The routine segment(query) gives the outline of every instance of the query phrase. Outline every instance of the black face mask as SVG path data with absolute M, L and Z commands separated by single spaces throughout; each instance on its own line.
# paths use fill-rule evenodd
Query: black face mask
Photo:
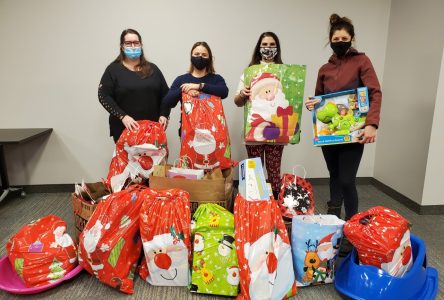
M 199 70 L 203 70 L 203 69 L 207 68 L 210 62 L 210 60 L 209 58 L 205 58 L 201 56 L 192 56 L 191 58 L 191 62 L 194 67 Z
M 334 42 L 330 43 L 330 45 L 334 52 L 338 57 L 341 57 L 345 55 L 348 50 L 351 46 L 351 41 L 347 42 L 343 42 L 341 41 L 339 42 Z

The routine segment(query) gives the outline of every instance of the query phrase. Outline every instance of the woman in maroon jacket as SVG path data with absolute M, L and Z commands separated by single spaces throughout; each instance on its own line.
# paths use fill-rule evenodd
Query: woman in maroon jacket
M 329 41 L 334 53 L 326 64 L 321 67 L 318 74 L 315 95 L 319 95 L 337 92 L 365 86 L 369 89 L 370 109 L 367 115 L 363 131 L 360 136 L 360 143 L 355 143 L 323 146 L 322 150 L 330 175 L 330 200 L 327 204 L 329 214 L 340 216 L 342 204 L 344 204 L 346 221 L 358 212 L 358 196 L 356 186 L 356 176 L 364 148 L 364 144 L 374 142 L 379 124 L 381 100 L 382 96 L 379 82 L 372 64 L 366 55 L 350 46 L 355 37 L 354 28 L 350 19 L 333 14 L 330 18 L 330 26 Z M 319 100 L 309 99 L 305 102 L 307 109 L 312 110 Z

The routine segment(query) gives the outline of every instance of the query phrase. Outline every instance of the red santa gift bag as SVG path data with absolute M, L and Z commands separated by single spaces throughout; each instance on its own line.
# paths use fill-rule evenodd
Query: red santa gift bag
M 137 267 L 137 263 L 141 253 L 142 245 L 139 232 L 139 217 L 140 211 L 143 201 L 140 196 L 140 192 L 144 187 L 133 185 L 127 189 L 110 195 L 99 203 L 85 227 L 79 238 L 79 264 L 90 273 L 95 276 L 102 282 L 125 293 L 129 294 L 133 294 L 133 280 L 135 271 Z
M 116 144 L 116 153 L 111 162 L 107 178 L 107 182 L 111 187 L 113 192 L 118 192 L 124 187 L 127 180 L 135 181 L 140 183 L 141 179 L 148 179 L 153 170 L 155 165 L 158 165 L 166 159 L 168 153 L 167 144 L 167 137 L 161 125 L 157 122 L 146 120 L 138 121 L 139 129 L 132 131 L 125 129 Z
M 237 298 L 242 299 L 282 299 L 296 295 L 296 286 L 294 274 L 291 250 L 288 235 L 280 212 L 276 202 L 272 199 L 269 200 L 247 201 L 239 193 L 236 198 L 234 207 L 236 247 L 239 264 L 241 292 Z
M 409 222 L 395 211 L 381 206 L 377 206 L 353 216 L 344 226 L 344 233 L 349 241 L 355 246 L 358 252 L 360 263 L 375 266 L 384 270 L 394 276 L 401 276 L 409 270 L 413 262 L 412 255 L 412 251 L 410 239 Z
M 6 248 L 9 260 L 17 273 L 23 280 L 27 287 L 45 286 L 62 278 L 73 269 L 77 266 L 77 251 L 72 239 L 66 232 L 66 224 L 64 220 L 54 215 L 48 215 L 22 227 L 7 243 Z
M 314 214 L 314 202 L 313 189 L 311 183 L 306 180 L 306 172 L 304 167 L 304 178 L 296 176 L 294 172 L 295 168 L 293 168 L 293 174 L 284 174 L 282 179 L 281 190 L 278 197 L 278 204 L 280 208 L 281 212 L 283 216 L 291 219 L 293 216 L 300 215 L 310 215 Z
M 153 285 L 164 286 L 188 286 L 190 279 L 190 274 L 189 265 L 191 258 L 190 231 L 191 218 L 190 207 L 190 198 L 188 192 L 177 189 L 173 189 L 157 191 L 150 189 L 146 189 L 142 194 L 144 201 L 140 214 L 140 227 L 144 253 L 145 257 L 139 272 L 140 276 L 149 283 Z
M 182 95 L 182 120 L 181 147 L 180 156 L 187 156 L 191 159 L 193 166 L 190 168 L 195 168 L 209 170 L 219 167 L 223 169 L 229 168 L 233 166 L 235 162 L 231 160 L 231 150 L 230 141 L 221 99 L 215 96 L 201 93 L 196 97 L 192 97 L 184 93 Z

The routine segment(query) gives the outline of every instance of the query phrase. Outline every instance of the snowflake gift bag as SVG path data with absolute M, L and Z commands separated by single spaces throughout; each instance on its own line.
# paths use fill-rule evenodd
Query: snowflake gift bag
M 166 158 L 168 154 L 167 143 L 167 138 L 165 132 L 159 123 L 147 120 L 138 121 L 139 129 L 132 131 L 125 129 L 116 144 L 116 153 L 111 162 L 107 178 L 107 182 L 111 187 L 113 192 L 117 192 L 123 189 L 128 182 L 135 182 L 139 183 L 144 179 L 148 179 L 150 174 L 154 171 L 154 166 L 161 164 Z
M 372 265 L 382 269 L 391 275 L 401 277 L 410 269 L 413 263 L 413 259 L 409 227 L 409 222 L 395 211 L 381 206 L 377 206 L 353 216 L 344 226 L 344 233 L 350 242 L 356 247 L 358 254 L 360 263 L 368 265 Z
M 244 85 L 250 88 L 251 93 L 250 98 L 244 107 L 244 124 L 245 142 L 250 143 L 264 143 L 295 144 L 299 143 L 300 135 L 300 123 L 302 110 L 306 70 L 306 66 L 302 65 L 272 64 L 261 65 L 249 66 L 244 72 Z
M 241 294 L 237 297 L 240 299 L 281 299 L 290 297 L 296 295 L 296 287 L 291 250 L 288 235 L 280 212 L 276 202 L 272 199 L 255 201 L 248 201 L 238 194 L 235 201 L 234 213 L 235 219 L 235 226 L 236 248 L 239 264 L 240 276 Z
M 144 201 L 140 214 L 140 228 L 143 245 L 144 257 L 139 273 L 144 280 L 153 285 L 162 286 L 188 286 L 190 280 L 189 263 L 191 259 L 190 230 L 191 217 L 190 208 L 190 197 L 188 192 L 177 189 L 173 189 L 156 191 L 152 189 L 147 189 L 142 194 Z
M 298 285 L 304 286 L 321 284 L 333 282 L 334 278 L 335 263 L 338 255 L 340 243 L 343 235 L 343 226 L 345 222 L 334 215 L 298 215 L 293 217 L 292 222 L 292 251 L 295 274 Z
M 143 201 L 139 194 L 144 188 L 136 185 L 131 185 L 128 189 L 112 194 L 99 203 L 85 227 L 79 238 L 79 262 L 81 266 L 91 274 L 98 278 L 102 282 L 125 293 L 131 294 L 134 292 L 133 287 L 134 274 L 136 270 L 139 257 L 141 253 L 142 245 L 139 232 L 139 214 Z
M 192 97 L 184 92 L 182 95 L 182 121 L 181 146 L 180 157 L 187 157 L 191 159 L 191 166 L 182 166 L 184 167 L 211 170 L 217 168 L 225 169 L 233 166 L 235 162 L 231 160 L 231 151 L 230 140 L 221 99 L 215 96 L 201 93 L 196 97 Z
M 71 238 L 66 232 L 67 225 L 65 221 L 54 215 L 48 215 L 22 227 L 15 235 L 10 238 L 6 245 L 6 249 L 9 260 L 12 266 L 28 288 L 48 285 L 62 278 L 73 269 L 77 266 L 77 250 Z
M 229 296 L 235 296 L 238 294 L 239 276 L 239 271 L 235 245 L 234 230 L 234 215 L 224 208 L 216 204 L 208 203 L 199 206 L 193 216 L 193 224 L 195 224 L 193 231 L 194 238 L 193 249 L 192 282 L 190 290 L 193 292 Z

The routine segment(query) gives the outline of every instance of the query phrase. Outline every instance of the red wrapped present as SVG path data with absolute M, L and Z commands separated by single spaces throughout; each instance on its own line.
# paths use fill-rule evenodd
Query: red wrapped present
M 290 244 L 288 235 L 280 212 L 276 202 L 272 197 L 270 200 L 247 201 L 239 193 L 236 198 L 234 207 L 236 247 L 239 264 L 241 292 L 237 298 L 242 299 L 281 299 L 290 297 L 296 295 L 296 286 Z
M 124 187 L 128 180 L 140 183 L 141 179 L 147 179 L 154 169 L 154 166 L 161 164 L 168 155 L 167 142 L 167 138 L 165 132 L 159 123 L 147 120 L 138 121 L 139 129 L 132 131 L 125 129 L 116 144 L 116 153 L 111 162 L 107 178 L 107 182 L 111 187 L 113 192 L 118 192 Z
M 54 215 L 48 215 L 22 227 L 7 243 L 6 248 L 9 260 L 19 276 L 23 279 L 24 283 L 28 287 L 44 286 L 63 278 L 66 273 L 68 273 L 77 266 L 77 250 L 71 238 L 66 232 L 66 222 L 60 218 Z
M 190 158 L 192 162 L 192 168 L 211 170 L 219 167 L 223 169 L 229 168 L 235 165 L 235 162 L 231 160 L 231 150 L 230 141 L 221 99 L 215 96 L 201 93 L 196 97 L 192 97 L 184 93 L 182 95 L 182 121 L 181 146 L 180 157 L 186 156 Z
M 137 263 L 141 253 L 142 245 L 139 232 L 139 214 L 143 201 L 140 196 L 141 186 L 134 185 L 125 190 L 112 194 L 104 200 L 99 203 L 89 220 L 79 238 L 79 264 L 90 273 L 97 277 L 100 281 L 125 293 L 133 294 L 133 278 L 137 267 Z
M 144 201 L 140 214 L 140 228 L 145 258 L 142 263 L 139 273 L 142 278 L 152 285 L 165 286 L 188 286 L 190 279 L 189 264 L 191 260 L 190 229 L 191 220 L 190 207 L 190 198 L 188 192 L 177 189 L 173 189 L 157 191 L 150 189 L 146 189 L 142 194 Z
M 358 252 L 360 263 L 375 266 L 383 269 L 392 275 L 397 276 L 401 276 L 410 269 L 412 262 L 412 252 L 410 240 L 409 222 L 395 211 L 381 206 L 377 206 L 353 216 L 344 226 L 344 233 L 349 241 L 355 246 Z

